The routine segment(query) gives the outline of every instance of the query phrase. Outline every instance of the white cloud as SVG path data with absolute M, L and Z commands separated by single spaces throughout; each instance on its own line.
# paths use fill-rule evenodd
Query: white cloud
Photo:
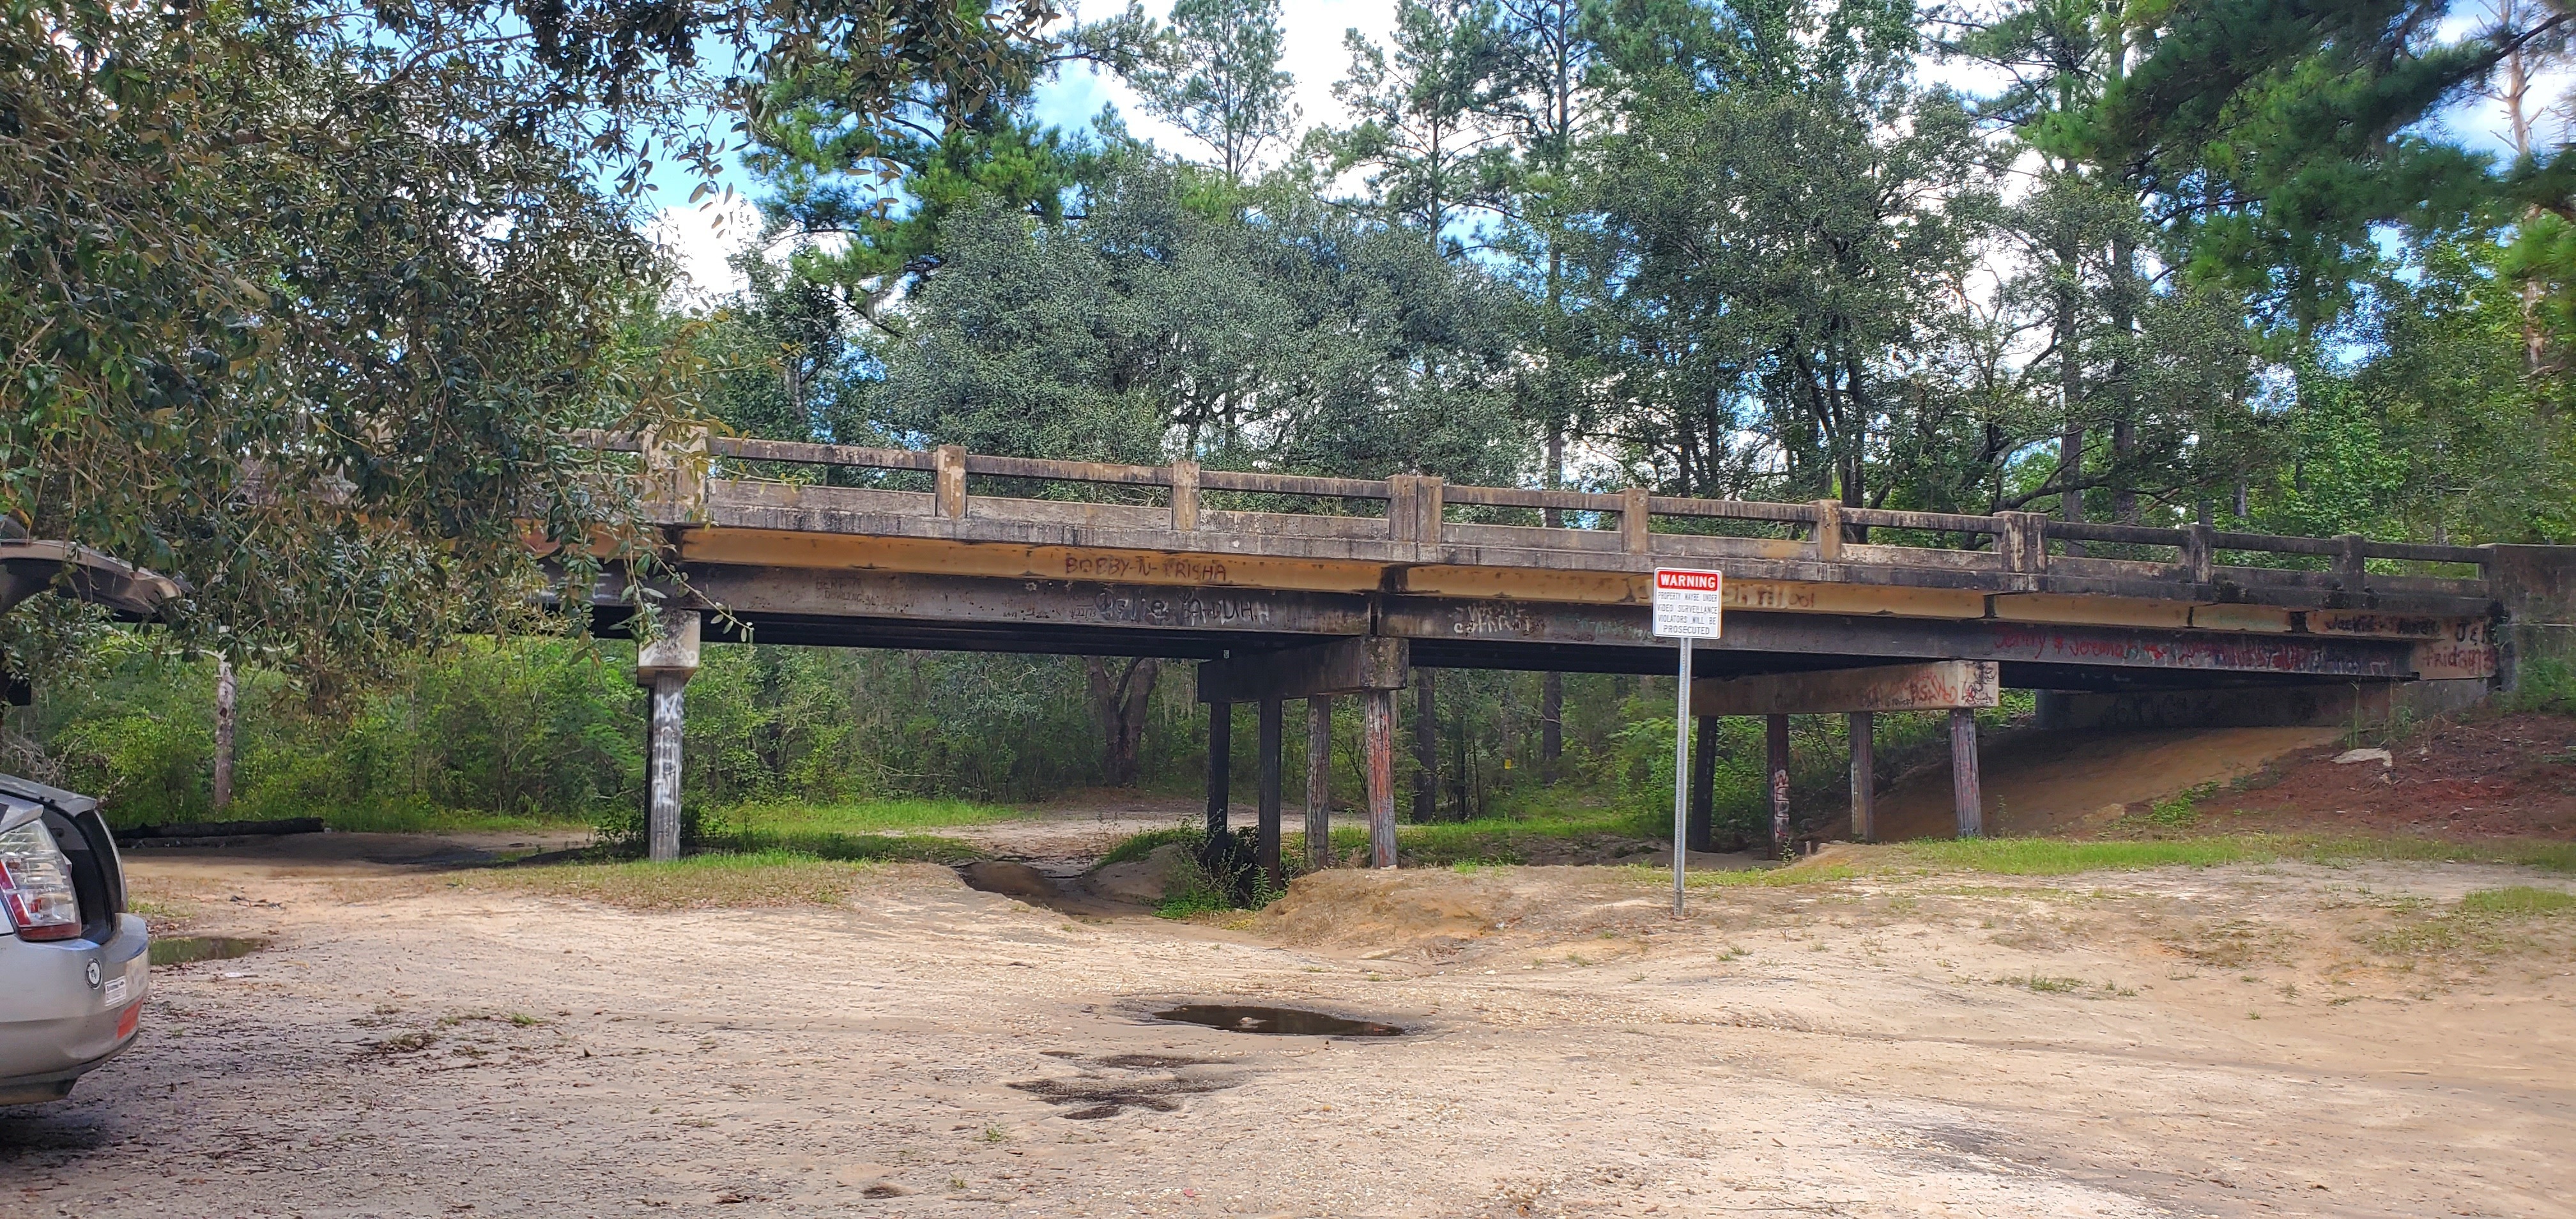
M 682 305 L 701 306 L 740 290 L 746 281 L 726 260 L 759 234 L 761 220 L 756 206 L 737 193 L 703 200 L 699 204 L 661 208 L 646 227 L 646 236 L 675 260 L 684 282 L 675 286 L 674 294 Z

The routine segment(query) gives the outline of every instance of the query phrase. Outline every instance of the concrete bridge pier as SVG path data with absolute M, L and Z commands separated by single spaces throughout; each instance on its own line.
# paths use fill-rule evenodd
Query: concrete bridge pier
M 646 822 L 648 859 L 665 862 L 677 859 L 680 851 L 682 758 L 684 713 L 683 690 L 699 666 L 703 614 L 694 610 L 664 610 L 660 616 L 661 636 L 638 643 L 637 681 L 651 692 L 648 719 L 648 798 Z
M 1962 837 L 1978 836 L 1983 828 L 1974 709 L 2000 704 L 2000 667 L 1992 661 L 1943 661 L 1694 681 L 1691 712 L 1702 721 L 1702 755 L 1710 754 L 1708 725 L 1723 715 L 1760 715 L 1766 717 L 1766 775 L 1773 849 L 1785 855 L 1791 849 L 1788 715 L 1842 712 L 1849 716 L 1852 836 L 1865 842 L 1874 838 L 1873 788 L 1875 713 L 1889 711 L 1948 710 L 1957 832 Z M 1710 797 L 1705 771 L 1694 774 L 1693 818 Z
M 1261 706 L 1261 821 L 1256 833 L 1258 862 L 1274 885 L 1284 885 L 1284 861 L 1280 858 L 1282 702 L 1287 699 L 1307 700 L 1309 720 L 1307 819 L 1309 863 L 1319 866 L 1329 861 L 1329 819 L 1330 697 L 1342 694 L 1363 695 L 1366 802 L 1370 813 L 1372 866 L 1395 866 L 1393 767 L 1395 692 L 1405 687 L 1409 673 L 1409 646 L 1405 640 L 1373 636 L 1359 636 L 1263 653 L 1247 652 L 1200 664 L 1197 697 L 1210 707 L 1209 833 L 1212 840 L 1224 830 L 1226 710 L 1233 701 L 1253 702 Z

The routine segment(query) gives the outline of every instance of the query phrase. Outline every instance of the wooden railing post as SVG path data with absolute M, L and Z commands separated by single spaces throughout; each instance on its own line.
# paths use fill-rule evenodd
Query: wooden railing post
M 1418 508 L 1418 476 L 1407 474 L 1393 474 L 1388 477 L 1389 493 L 1387 504 L 1387 520 L 1390 540 L 1399 544 L 1418 542 L 1420 518 Z
M 2186 538 L 2180 549 L 2181 565 L 2188 579 L 2194 583 L 2207 584 L 2214 581 L 2215 555 L 2215 528 L 2208 523 L 2195 523 L 2186 527 Z
M 1170 492 L 1171 528 L 1176 532 L 1192 532 L 1198 528 L 1199 464 L 1194 461 L 1178 460 L 1170 465 Z
M 1415 538 L 1418 558 L 1436 561 L 1441 543 L 1445 512 L 1444 497 L 1445 480 L 1438 476 L 1417 476 L 1415 509 L 1416 515 Z
M 1651 550 L 1648 489 L 1632 486 L 1622 491 L 1622 506 L 1620 510 L 1620 528 L 1625 552 L 1632 554 L 1649 554 Z
M 2008 572 L 2036 574 L 2044 571 L 2047 563 L 2046 536 L 2047 517 L 2043 514 L 2024 512 L 2006 512 L 1999 514 L 2004 524 L 1997 545 L 2002 557 L 2004 570 Z
M 2337 535 L 2338 550 L 2336 570 L 2347 592 L 2359 593 L 2364 591 L 2367 572 L 2363 547 L 2365 538 L 2357 532 Z
M 1834 499 L 1819 499 L 1812 502 L 1816 516 L 1810 531 L 1816 560 L 1822 562 L 1837 562 L 1841 560 L 1844 534 L 1842 523 L 1842 503 Z
M 967 510 L 966 451 L 962 445 L 943 445 L 935 450 L 934 461 L 936 516 L 947 519 L 964 519 Z
M 703 521 L 706 517 L 709 452 L 709 429 L 703 424 L 682 422 L 666 430 L 648 431 L 641 439 L 640 448 L 647 469 L 646 498 L 677 508 L 681 520 Z

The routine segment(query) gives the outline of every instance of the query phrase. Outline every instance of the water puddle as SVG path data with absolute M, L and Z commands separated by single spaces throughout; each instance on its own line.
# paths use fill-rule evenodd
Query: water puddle
M 1154 1013 L 1155 1019 L 1197 1024 L 1228 1031 L 1265 1034 L 1355 1037 L 1389 1037 L 1403 1035 L 1407 1030 L 1391 1024 L 1349 1018 L 1303 1009 L 1250 1005 L 1189 1004 Z
M 227 960 L 241 957 L 264 948 L 269 944 L 266 939 L 227 937 L 173 937 L 153 940 L 149 949 L 149 961 L 152 966 L 165 966 L 211 960 Z
M 1179 1099 L 1234 1087 L 1239 1080 L 1232 1072 L 1178 1074 L 1186 1068 L 1226 1065 L 1221 1060 L 1154 1054 L 1122 1054 L 1091 1058 L 1078 1076 L 1013 1082 L 1006 1086 L 1034 1095 L 1048 1104 L 1067 1107 L 1066 1117 L 1073 1120 L 1096 1120 L 1113 1117 L 1131 1108 L 1157 1112 L 1172 1112 L 1179 1108 Z M 1083 1056 L 1069 1051 L 1041 1051 L 1049 1057 L 1084 1062 Z M 1168 1072 L 1159 1078 L 1143 1077 L 1144 1072 Z M 1101 1067 L 1125 1074 L 1109 1075 L 1092 1068 Z

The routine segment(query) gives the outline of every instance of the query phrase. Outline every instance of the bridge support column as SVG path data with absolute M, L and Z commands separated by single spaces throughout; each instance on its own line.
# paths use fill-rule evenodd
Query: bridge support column
M 1395 865 L 1393 766 L 1396 692 L 1407 685 L 1410 649 L 1406 640 L 1376 636 L 1355 636 L 1267 653 L 1243 653 L 1199 666 L 1199 698 L 1210 705 L 1212 719 L 1231 701 L 1273 702 L 1290 698 L 1309 699 L 1309 851 L 1320 854 L 1328 849 L 1329 695 L 1362 693 L 1365 797 L 1370 815 L 1372 865 L 1390 867 Z M 1211 781 L 1211 828 L 1217 825 L 1217 801 Z M 1276 741 L 1276 732 L 1265 727 L 1265 741 Z M 1265 808 L 1276 809 L 1275 800 L 1265 795 Z M 1266 753 L 1275 756 L 1276 744 L 1265 744 Z
M 638 644 L 637 681 L 650 691 L 648 722 L 648 796 L 646 830 L 648 858 L 662 863 L 678 859 L 681 845 L 681 793 L 684 716 L 683 689 L 698 666 L 703 615 L 695 610 L 665 610 L 661 615 L 662 636 Z
M 1874 712 L 1861 711 L 1846 714 L 1850 752 L 1850 833 L 1856 842 L 1871 842 L 1875 840 L 1874 813 Z
M 1363 733 L 1365 790 L 1369 821 L 1371 867 L 1392 868 L 1397 863 L 1393 766 L 1395 715 L 1393 689 L 1372 689 L 1364 693 Z
M 1875 836 L 1871 778 L 1874 762 L 1874 712 L 1952 709 L 1954 771 L 1960 776 L 1958 798 L 1960 832 L 1965 836 L 1983 832 L 1977 794 L 1974 708 L 2000 705 L 1999 666 L 1992 661 L 1943 661 L 1706 680 L 1694 683 L 1691 711 L 1698 716 L 1761 715 L 1768 717 L 1766 776 L 1771 799 L 1773 848 L 1785 854 L 1789 848 L 1789 713 L 1849 713 L 1853 836 L 1865 841 Z
M 1217 701 L 1208 703 L 1207 768 L 1205 794 L 1205 852 L 1209 860 L 1221 860 L 1228 848 L 1227 839 L 1230 834 L 1231 702 Z
M 1788 714 L 1772 714 L 1766 717 L 1766 772 L 1771 818 L 1771 844 L 1774 855 L 1786 859 L 1794 850 L 1790 825 L 1790 725 Z
M 1308 737 L 1305 826 L 1308 869 L 1318 871 L 1332 866 L 1330 831 L 1331 696 L 1314 695 L 1307 697 Z
M 1281 853 L 1282 831 L 1282 768 L 1283 704 L 1279 698 L 1266 698 L 1258 702 L 1259 804 L 1255 851 L 1256 863 L 1273 892 L 1284 888 L 1286 883 Z
M 1978 767 L 1978 733 L 1973 709 L 1962 707 L 1950 710 L 1950 726 L 1954 796 L 1958 836 L 1962 838 L 1981 837 L 1983 832 L 1982 800 Z
M 1713 836 L 1713 785 L 1716 746 L 1722 721 L 1715 717 L 1696 717 L 1696 737 L 1691 765 L 1685 841 L 1686 850 L 1702 852 L 1716 850 Z

